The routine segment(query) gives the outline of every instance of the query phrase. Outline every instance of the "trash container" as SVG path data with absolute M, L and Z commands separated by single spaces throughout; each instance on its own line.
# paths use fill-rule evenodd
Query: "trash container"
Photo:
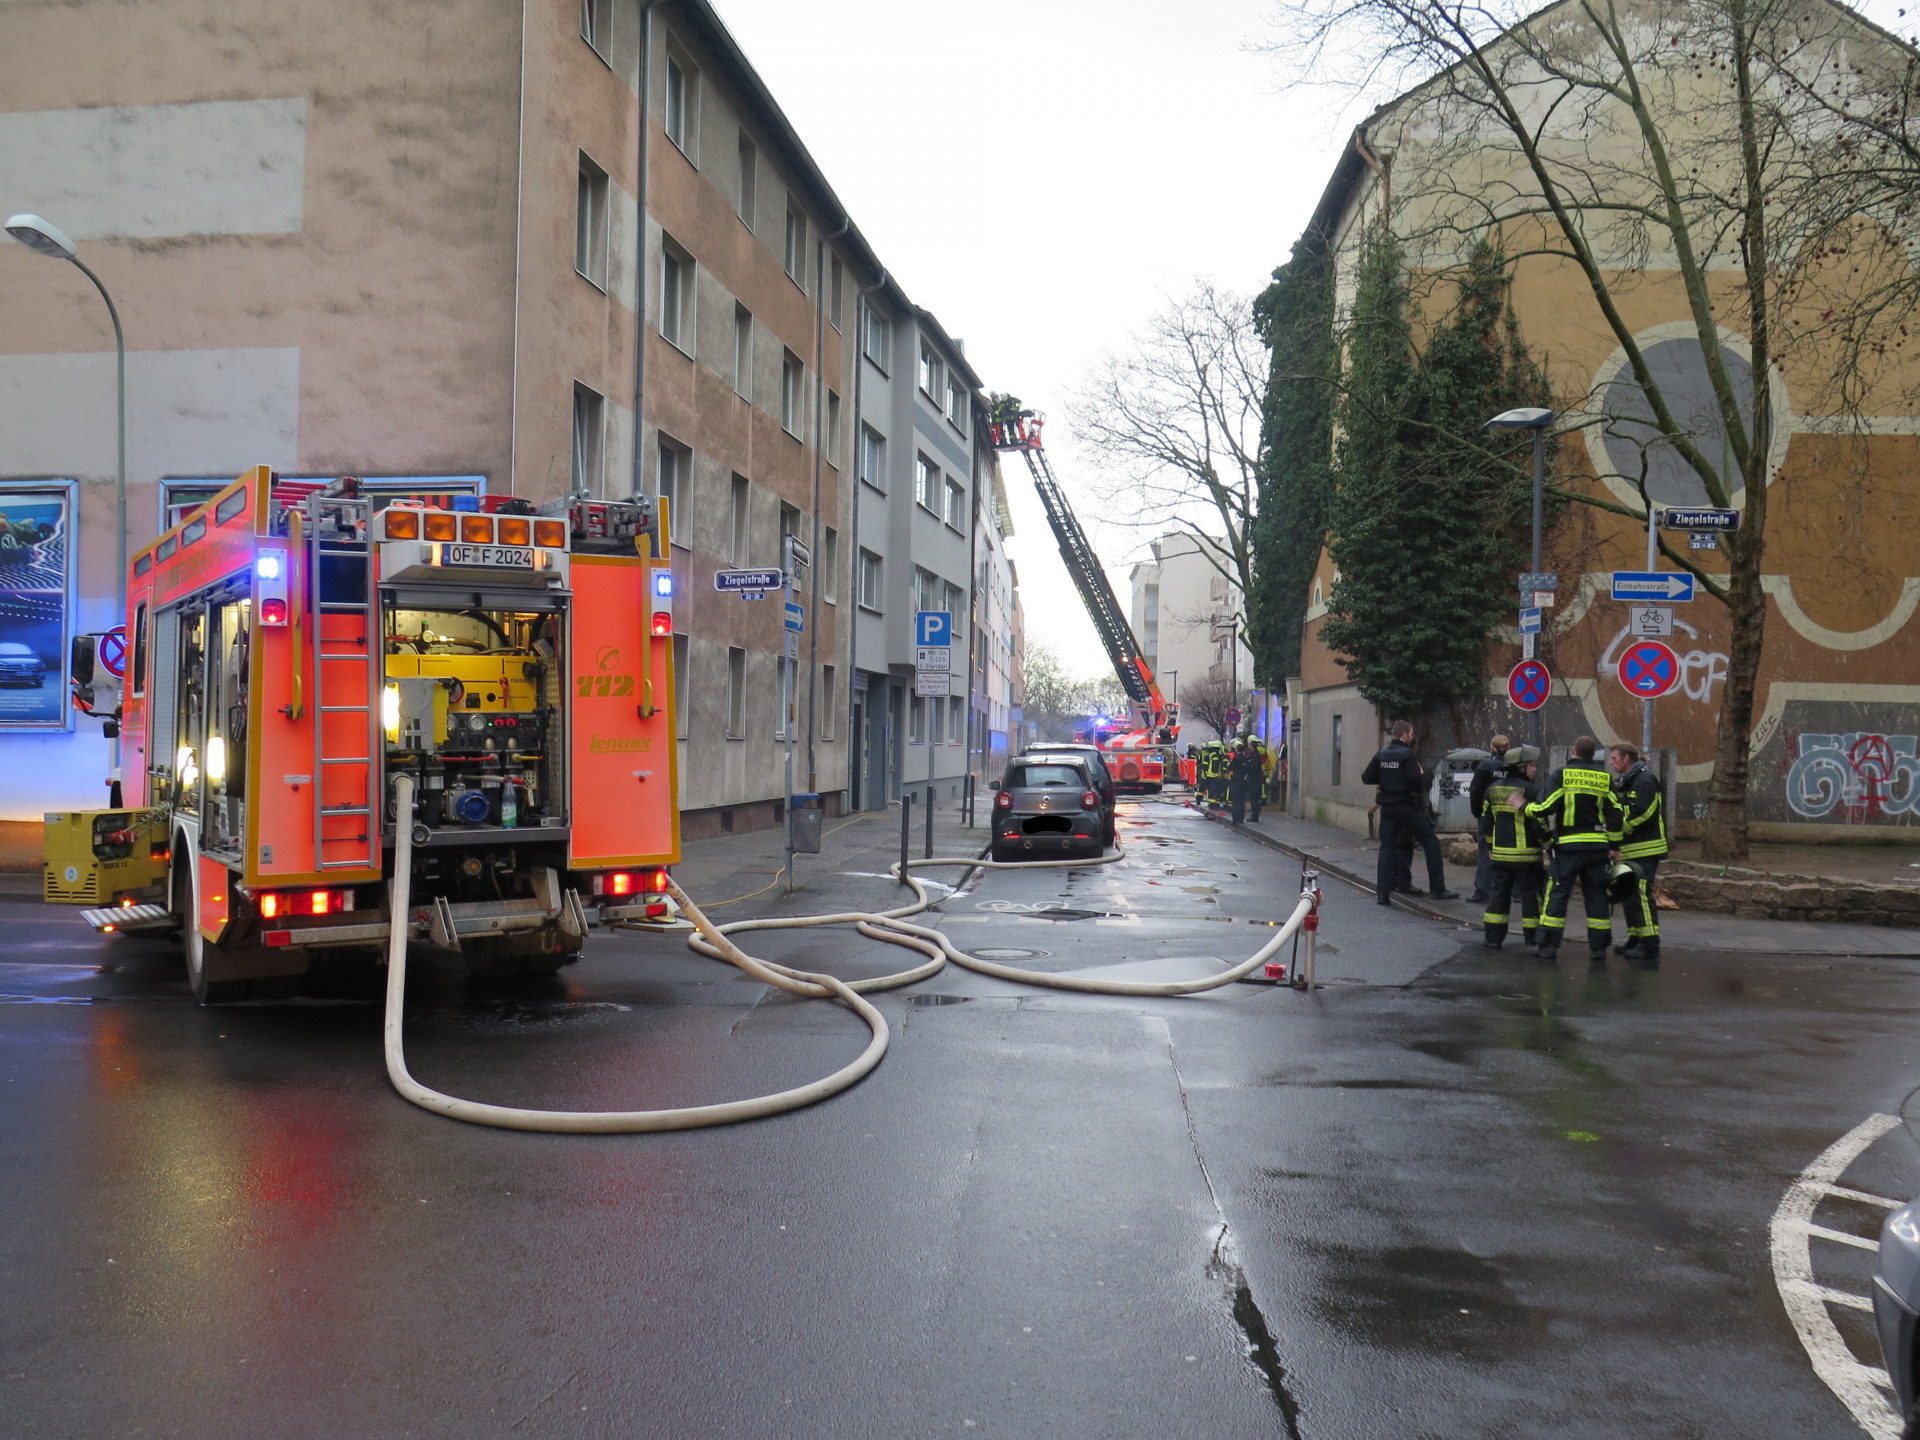
M 1492 753 L 1483 749 L 1468 747 L 1450 751 L 1436 768 L 1430 800 L 1437 815 L 1436 830 L 1442 832 L 1474 832 L 1478 826 L 1471 812 L 1469 793 L 1473 770 Z
M 789 797 L 788 813 L 790 830 L 790 848 L 794 854 L 819 854 L 821 847 L 823 811 L 819 792 L 795 793 Z

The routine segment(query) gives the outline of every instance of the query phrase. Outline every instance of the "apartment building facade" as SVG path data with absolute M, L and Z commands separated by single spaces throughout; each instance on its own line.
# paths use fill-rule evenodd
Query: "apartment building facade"
M 662 497 L 670 510 L 675 573 L 681 792 L 686 837 L 777 823 L 784 810 L 786 737 L 795 737 L 794 787 L 846 803 L 855 626 L 853 328 L 860 293 L 885 273 L 766 87 L 705 0 L 456 0 L 423 13 L 350 0 L 285 25 L 284 11 L 254 0 L 82 0 L 0 8 L 0 51 L 36 60 L 11 72 L 0 109 L 0 210 L 38 212 L 69 233 L 117 301 L 127 338 L 127 548 L 149 541 L 175 507 L 254 463 L 294 475 L 426 476 L 543 503 L 565 495 Z M 35 602 L 57 618 L 42 641 L 57 671 L 68 637 L 115 623 L 114 342 L 103 305 L 79 271 L 0 240 L 0 510 L 55 517 L 65 569 Z M 883 526 L 882 551 L 903 587 L 881 610 L 892 626 L 879 675 L 911 674 L 908 596 L 968 610 L 971 400 L 952 419 L 946 377 L 979 386 L 935 320 L 890 291 L 905 379 L 877 424 L 894 437 L 906 496 L 918 454 L 938 465 L 936 503 Z M 38 856 L 40 813 L 105 803 L 110 752 L 99 722 L 76 716 L 59 701 L 0 705 L 0 826 L 11 858 Z M 789 535 L 812 553 L 799 593 L 806 623 L 791 661 L 779 603 L 749 603 L 714 591 L 714 569 L 779 564 Z M 932 390 L 911 384 L 925 334 L 941 376 Z M 901 705 L 900 735 L 934 730 L 932 709 Z M 963 485 L 958 531 L 948 510 L 947 478 Z
M 857 387 L 856 609 L 849 729 L 855 736 L 851 793 L 858 808 L 879 810 L 906 790 L 952 800 L 968 767 L 973 552 L 982 437 L 981 383 L 956 343 L 930 313 L 915 306 L 892 284 L 881 284 L 863 297 Z M 941 611 L 952 617 L 945 685 L 916 684 L 919 650 L 916 615 Z
M 1243 710 L 1253 701 L 1252 655 L 1244 637 L 1244 596 L 1232 576 L 1231 557 L 1216 541 L 1183 529 L 1166 534 L 1151 541 L 1151 559 L 1136 563 L 1130 570 L 1129 620 L 1168 701 L 1179 701 L 1181 690 L 1205 684 L 1230 686 Z M 1182 742 L 1201 742 L 1222 737 L 1195 712 L 1182 708 Z
M 1008 756 L 1018 743 L 1015 683 L 1016 614 L 1019 606 L 1016 574 L 1004 542 L 1014 531 L 998 455 L 988 446 L 981 458 L 982 476 L 976 503 L 971 672 L 969 683 L 969 767 L 979 781 L 1001 774 Z

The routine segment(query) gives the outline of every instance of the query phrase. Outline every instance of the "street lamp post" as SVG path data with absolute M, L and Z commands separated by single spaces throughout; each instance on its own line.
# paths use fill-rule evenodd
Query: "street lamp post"
M 11 237 L 38 253 L 73 264 L 95 285 L 107 307 L 115 335 L 116 353 L 117 474 L 116 489 L 116 543 L 114 569 L 115 624 L 125 624 L 127 551 L 126 420 L 125 348 L 122 326 L 115 304 L 99 276 L 78 257 L 73 240 L 43 218 L 29 212 L 12 215 L 4 226 Z M 110 803 L 117 808 L 121 803 L 121 748 L 116 726 L 112 742 L 112 778 L 110 784 Z M 76 534 L 79 528 L 77 515 L 71 520 Z
M 122 327 L 114 302 L 99 276 L 77 256 L 74 242 L 44 218 L 27 212 L 9 217 L 4 228 L 16 240 L 40 254 L 72 263 L 93 282 L 105 302 L 114 330 L 116 345 L 117 407 L 117 467 L 115 581 L 116 617 L 124 621 L 127 541 L 125 383 L 125 351 Z
M 1531 572 L 1540 573 L 1542 562 L 1542 528 L 1544 473 L 1544 435 L 1555 414 L 1549 409 L 1538 407 L 1522 407 L 1503 412 L 1486 422 L 1483 428 L 1490 430 L 1530 429 L 1533 433 L 1532 507 L 1531 526 Z M 1529 743 L 1538 748 L 1542 743 L 1542 718 L 1540 708 L 1529 713 Z

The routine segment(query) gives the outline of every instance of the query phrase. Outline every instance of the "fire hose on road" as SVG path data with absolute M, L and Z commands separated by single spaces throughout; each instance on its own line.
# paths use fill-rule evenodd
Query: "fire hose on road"
M 462 1099 L 420 1084 L 407 1069 L 403 1044 L 406 955 L 412 850 L 410 827 L 397 828 L 383 1041 L 386 1068 L 393 1086 L 409 1102 L 450 1118 L 498 1128 L 561 1133 L 635 1133 L 688 1129 L 742 1122 L 806 1107 L 850 1087 L 877 1067 L 891 1038 L 885 1017 L 863 995 L 898 988 L 931 978 L 949 962 L 996 979 L 1080 993 L 1144 997 L 1173 997 L 1200 994 L 1237 982 L 1265 964 L 1316 915 L 1320 896 L 1310 877 L 1289 919 L 1250 958 L 1220 973 L 1193 981 L 1155 982 L 1110 981 L 1018 969 L 968 955 L 937 929 L 909 921 L 935 902 L 911 872 L 904 879 L 916 898 L 896 909 L 746 920 L 716 926 L 671 878 L 668 889 L 695 929 L 687 941 L 697 953 L 732 963 L 753 978 L 797 997 L 831 999 L 855 1012 L 871 1031 L 868 1045 L 850 1064 L 810 1084 L 758 1097 L 707 1105 L 636 1111 L 573 1111 L 517 1108 Z M 741 932 L 851 925 L 863 936 L 921 953 L 925 962 L 894 974 L 852 981 L 782 965 L 747 954 L 730 937 Z M 963 866 L 963 876 L 974 870 L 1072 868 L 1113 863 L 1123 857 L 1119 852 L 1089 860 L 998 862 L 972 857 L 941 857 L 909 861 L 909 868 Z M 412 777 L 399 776 L 394 785 L 401 814 L 409 814 L 413 798 Z

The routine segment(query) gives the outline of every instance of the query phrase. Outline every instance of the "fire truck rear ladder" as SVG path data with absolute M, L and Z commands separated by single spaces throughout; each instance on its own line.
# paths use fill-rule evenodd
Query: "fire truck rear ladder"
M 308 498 L 308 573 L 311 577 L 315 620 L 313 705 L 317 790 L 314 826 L 315 870 L 376 869 L 379 861 L 376 815 L 379 745 L 377 700 L 381 693 L 381 660 L 375 616 L 371 555 L 366 542 L 343 546 L 333 534 L 333 514 L 367 510 L 366 502 L 316 495 Z M 327 715 L 359 715 L 362 755 L 327 754 Z M 362 832 L 357 836 L 325 833 L 328 819 L 362 816 Z M 327 625 L 328 615 L 359 616 L 359 636 L 337 633 L 352 623 Z M 331 687 L 326 679 L 329 667 L 358 664 L 363 675 L 356 687 L 351 672 L 336 675 Z M 360 845 L 360 853 L 328 859 L 327 846 Z M 345 767 L 342 787 L 331 786 L 329 767 Z M 328 703 L 329 691 L 339 691 L 341 700 L 361 699 L 364 703 Z M 360 582 L 335 589 L 332 585 L 357 574 Z M 327 804 L 329 795 L 349 795 L 343 803 Z

